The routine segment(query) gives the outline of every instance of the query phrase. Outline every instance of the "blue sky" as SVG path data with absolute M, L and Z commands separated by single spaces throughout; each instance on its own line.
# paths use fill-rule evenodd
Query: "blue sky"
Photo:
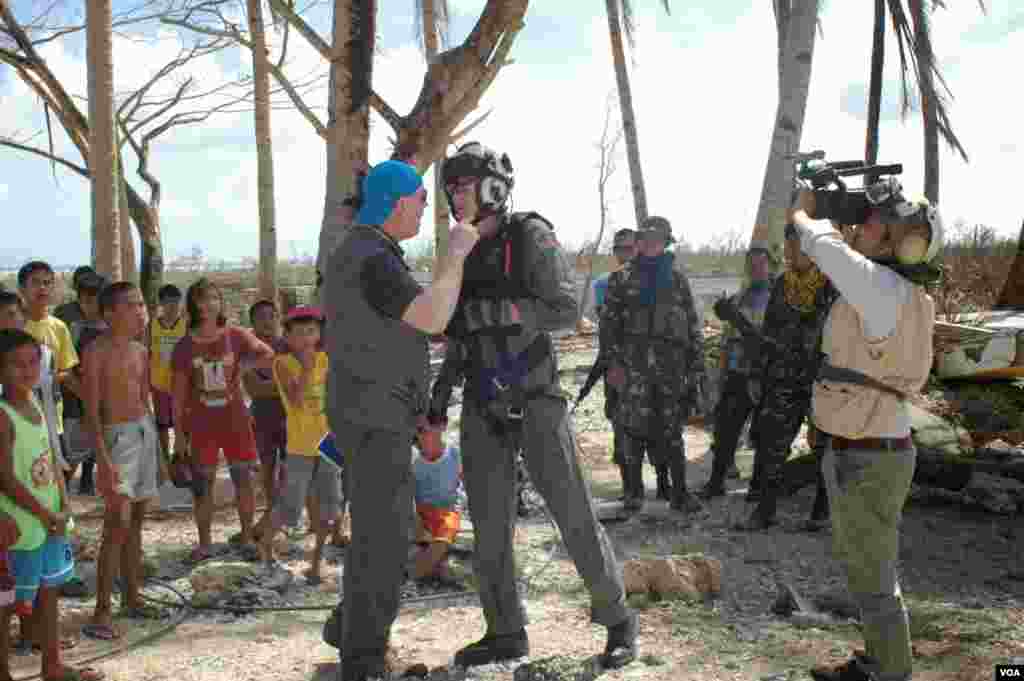
M 653 0 L 637 3 L 638 43 L 632 75 L 642 158 L 651 212 L 669 217 L 677 235 L 694 244 L 709 243 L 733 231 L 748 235 L 753 225 L 776 106 L 776 44 L 770 3 L 766 0 L 716 0 L 699 9 L 676 1 L 669 17 Z M 596 0 L 534 1 L 513 51 L 514 64 L 500 74 L 479 111 L 494 110 L 472 137 L 509 153 L 517 172 L 515 207 L 540 211 L 555 224 L 563 243 L 577 245 L 595 236 L 599 220 L 595 145 L 603 123 L 607 98 L 614 86 L 604 4 Z M 987 17 L 973 0 L 959 0 L 934 15 L 935 47 L 955 99 L 950 108 L 954 126 L 972 158 L 968 166 L 943 148 L 941 206 L 947 222 L 985 223 L 1008 235 L 1016 233 L 1024 216 L 1016 199 L 1024 130 L 1019 119 L 1024 93 L 1011 82 L 1024 60 L 1024 5 L 1010 0 L 989 0 Z M 187 255 L 198 244 L 211 258 L 236 259 L 257 254 L 256 162 L 251 113 L 222 115 L 199 126 L 177 128 L 155 141 L 151 168 L 163 183 L 162 219 L 167 256 Z M 0 211 L 5 225 L 0 267 L 40 256 L 64 265 L 88 259 L 89 185 L 75 174 L 57 169 L 56 180 L 47 161 L 0 148 Z M 803 148 L 825 148 L 833 159 L 862 155 L 871 25 L 870 3 L 832 0 L 822 10 L 823 33 L 817 42 Z M 273 112 L 279 252 L 282 257 L 315 253 L 324 195 L 324 146 L 307 122 L 292 110 Z M 408 111 L 417 96 L 425 66 L 413 37 L 412 2 L 382 0 L 378 22 L 383 45 L 375 65 L 375 88 L 400 112 Z M 889 46 L 880 161 L 905 164 L 904 184 L 915 193 L 922 189 L 922 134 L 916 111 L 901 121 L 895 45 Z M 130 93 L 192 38 L 150 27 L 147 42 L 120 37 L 115 44 L 115 76 L 120 94 Z M 0 66 L 0 133 L 46 144 L 41 106 L 6 66 Z M 86 77 L 82 37 L 48 44 L 41 53 L 70 91 L 84 96 Z M 231 50 L 190 70 L 204 88 L 248 69 L 247 54 Z M 611 226 L 631 226 L 633 213 L 624 158 L 611 182 Z M 319 57 L 293 33 L 285 71 L 296 80 L 326 70 Z M 452 0 L 454 42 L 463 39 L 484 4 L 483 0 Z M 371 161 L 385 158 L 389 129 L 377 118 L 371 142 Z M 57 150 L 79 164 L 81 160 L 58 129 Z M 306 97 L 322 113 L 327 93 L 320 87 Z M 20 0 L 14 6 L 23 21 L 38 3 Z M 323 12 L 312 19 L 327 38 L 329 16 Z M 427 214 L 420 239 L 431 232 Z M 148 196 L 148 190 L 132 176 L 134 186 Z

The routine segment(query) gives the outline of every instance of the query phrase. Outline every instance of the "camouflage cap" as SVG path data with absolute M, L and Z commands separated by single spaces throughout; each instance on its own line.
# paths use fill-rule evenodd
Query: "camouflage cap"
M 675 239 L 672 235 L 672 231 L 670 223 L 666 218 L 659 216 L 650 216 L 643 221 L 638 230 L 638 238 L 642 238 L 646 234 L 655 233 L 666 241 L 666 243 L 674 243 Z

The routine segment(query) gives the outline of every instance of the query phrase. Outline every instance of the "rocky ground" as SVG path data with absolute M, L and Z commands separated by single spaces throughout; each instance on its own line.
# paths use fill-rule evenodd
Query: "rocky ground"
M 603 416 L 600 384 L 575 414 L 581 456 L 600 515 L 622 561 L 670 559 L 683 597 L 654 589 L 650 580 L 635 579 L 630 601 L 641 611 L 643 659 L 626 669 L 604 674 L 608 679 L 798 679 L 812 663 L 844 659 L 860 642 L 856 621 L 846 608 L 841 570 L 832 557 L 829 532 L 807 533 L 800 528 L 812 502 L 808 488 L 781 502 L 781 524 L 765 533 L 747 534 L 731 529 L 750 510 L 743 500 L 745 481 L 731 481 L 732 492 L 686 522 L 653 497 L 653 471 L 648 471 L 649 500 L 644 511 L 624 520 L 617 514 L 618 474 L 609 464 L 610 434 Z M 238 523 L 227 504 L 216 515 L 215 538 L 222 553 L 212 562 L 196 568 L 183 564 L 195 531 L 187 512 L 153 513 L 145 532 L 149 572 L 175 590 L 153 584 L 146 594 L 166 602 L 167 618 L 158 622 L 116 621 L 125 630 L 123 640 L 112 645 L 81 638 L 78 632 L 91 611 L 91 601 L 63 600 L 63 631 L 81 642 L 67 655 L 72 663 L 116 651 L 117 655 L 93 663 L 114 680 L 335 680 L 337 653 L 321 641 L 321 624 L 338 597 L 337 574 L 343 552 L 330 547 L 322 585 L 308 585 L 302 574 L 311 537 L 294 537 L 277 569 L 269 570 L 247 561 L 226 542 Z M 901 574 L 912 617 L 918 680 L 991 679 L 995 662 L 1024 657 L 1024 561 L 1021 557 L 1024 521 L 1018 512 L 993 513 L 957 505 L 926 505 L 921 501 L 907 505 L 901 550 Z M 536 507 L 520 524 L 515 543 L 530 615 L 531 663 L 556 655 L 561 677 L 592 678 L 593 656 L 604 644 L 604 630 L 589 624 L 586 591 L 544 513 Z M 405 597 L 442 596 L 405 609 L 394 626 L 394 642 L 403 656 L 442 669 L 458 647 L 478 637 L 485 627 L 472 596 L 470 527 L 460 536 L 453 566 L 466 591 L 406 585 Z M 575 395 L 594 356 L 592 342 L 576 338 L 563 340 L 563 385 Z M 100 525 L 95 500 L 76 496 L 74 503 L 82 529 L 80 556 L 85 577 L 94 574 L 95 539 Z M 710 469 L 709 434 L 699 426 L 688 429 L 686 443 L 693 487 L 703 483 Z M 518 663 L 474 670 L 468 675 L 452 670 L 434 672 L 435 681 L 457 678 L 528 681 L 530 668 Z M 779 598 L 780 582 L 794 591 L 804 611 L 787 617 L 771 613 Z M 38 672 L 39 656 L 23 655 L 11 658 L 15 679 Z M 683 557 L 697 555 L 710 573 L 689 573 Z M 739 468 L 749 477 L 752 453 L 745 449 L 738 453 Z M 222 480 L 216 495 L 222 503 L 230 500 L 229 482 Z M 180 598 L 205 609 L 171 608 Z

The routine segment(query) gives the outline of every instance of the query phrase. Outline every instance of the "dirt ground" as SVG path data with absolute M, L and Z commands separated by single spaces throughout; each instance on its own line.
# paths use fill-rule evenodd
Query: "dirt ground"
M 730 528 L 751 509 L 743 502 L 744 481 L 731 481 L 732 492 L 686 523 L 653 498 L 654 474 L 646 470 L 649 499 L 645 511 L 627 521 L 605 525 L 621 558 L 702 552 L 723 561 L 722 594 L 711 603 L 651 602 L 644 597 L 630 597 L 642 616 L 642 660 L 625 669 L 603 675 L 606 679 L 711 679 L 806 678 L 805 670 L 814 663 L 843 660 L 862 642 L 854 622 L 823 628 L 800 629 L 768 613 L 779 580 L 790 582 L 806 596 L 843 589 L 842 571 L 831 555 L 830 533 L 804 533 L 799 526 L 811 507 L 811 488 L 781 502 L 781 524 L 765 533 L 746 534 Z M 1024 657 L 1024 517 L 984 515 L 952 508 L 907 506 L 903 528 L 900 577 L 911 612 L 916 658 L 915 679 L 930 681 L 992 679 L 995 663 Z M 257 614 L 192 613 L 177 627 L 150 641 L 144 639 L 169 623 L 124 625 L 125 637 L 117 647 L 80 638 L 79 629 L 91 610 L 91 601 L 63 601 L 63 630 L 81 643 L 67 655 L 70 664 L 127 646 L 114 657 L 93 663 L 115 681 L 335 680 L 337 652 L 320 641 L 324 610 Z M 529 634 L 533 659 L 560 653 L 585 660 L 603 648 L 605 631 L 589 623 L 586 591 L 543 514 L 523 522 L 517 537 L 517 556 L 528 587 Z M 457 648 L 479 637 L 485 627 L 478 606 L 403 611 L 394 625 L 393 640 L 402 656 L 436 666 L 447 664 Z M 618 495 L 619 477 L 609 461 L 610 435 L 600 413 L 599 393 L 576 414 L 580 451 L 596 502 L 604 506 Z M 196 535 L 189 514 L 157 513 L 148 523 L 144 540 L 155 561 L 168 564 L 183 555 Z M 686 442 L 692 488 L 704 483 L 709 473 L 709 433 L 698 427 L 689 429 Z M 322 587 L 302 587 L 290 596 L 291 604 L 330 605 L 338 597 L 333 576 Z M 99 524 L 92 499 L 73 499 L 84 533 L 96 533 Z M 214 540 L 222 542 L 238 527 L 233 513 L 226 508 L 218 513 Z M 512 680 L 514 664 L 474 670 L 469 679 Z M 12 657 L 15 679 L 38 673 L 39 656 Z M 750 474 L 752 452 L 741 449 L 737 459 L 746 479 Z M 285 565 L 298 576 L 304 566 L 300 554 Z M 566 388 L 579 387 L 579 372 L 569 372 Z M 168 599 L 168 592 L 152 587 L 146 593 Z M 470 566 L 456 563 L 456 570 L 468 575 Z

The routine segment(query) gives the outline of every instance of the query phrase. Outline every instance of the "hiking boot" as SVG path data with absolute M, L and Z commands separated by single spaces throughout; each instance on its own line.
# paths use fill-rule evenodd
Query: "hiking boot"
M 619 669 L 633 662 L 638 657 L 638 649 L 639 621 L 636 612 L 631 612 L 623 622 L 608 628 L 608 636 L 606 646 L 600 658 L 600 662 L 605 669 Z
M 479 640 L 459 650 L 456 654 L 454 660 L 455 665 L 464 669 L 510 660 L 521 658 L 529 655 L 529 642 L 525 628 L 510 634 L 498 635 L 488 634 Z
M 829 667 L 815 667 L 810 670 L 811 677 L 816 681 L 878 681 L 877 670 L 877 663 L 871 658 L 859 653 L 854 653 L 853 657 L 841 665 Z
M 762 531 L 778 523 L 776 518 L 777 508 L 777 487 L 761 492 L 758 504 L 746 521 L 739 524 L 734 528 L 743 531 Z

